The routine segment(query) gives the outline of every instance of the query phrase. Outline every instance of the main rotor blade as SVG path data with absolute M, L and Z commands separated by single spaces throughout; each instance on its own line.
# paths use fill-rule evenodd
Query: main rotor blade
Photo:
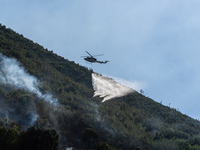
M 86 54 L 87 53 L 92 57 L 101 56 L 105 54 L 93 55 L 93 56 L 88 52 L 86 50 Z
M 97 55 L 94 55 L 94 57 L 99 56 L 103 56 L 105 54 L 101 54 Z
M 89 57 L 87 56 L 79 56 L 82 57 Z
M 86 53 L 87 53 L 92 57 L 93 57 L 90 53 L 86 51 Z

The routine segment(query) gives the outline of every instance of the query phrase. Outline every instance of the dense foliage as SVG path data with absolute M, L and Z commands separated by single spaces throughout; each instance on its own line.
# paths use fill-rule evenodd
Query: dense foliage
M 54 150 L 59 148 L 59 136 L 56 131 L 55 129 L 44 129 L 33 127 L 29 128 L 26 133 L 22 130 L 21 130 L 19 126 L 15 125 L 12 125 L 16 123 L 12 123 L 11 126 L 10 125 L 8 130 L 4 125 L 4 127 L 0 127 L 0 145 L 1 149 L 6 150 L 10 149 L 11 150 L 28 150 L 26 149 L 33 150 Z
M 34 94 L 26 90 L 14 89 L 10 84 L 0 88 L 0 117 L 3 117 L 0 121 L 0 147 L 7 149 L 26 149 L 30 144 L 33 149 L 62 149 L 68 147 L 73 147 L 79 149 L 88 149 L 107 150 L 122 149 L 126 150 L 133 149 L 147 149 L 151 150 L 168 149 L 181 149 L 185 150 L 192 149 L 200 149 L 200 122 L 180 113 L 178 110 L 168 107 L 156 102 L 149 98 L 137 92 L 102 103 L 100 98 L 93 98 L 93 90 L 91 80 L 91 74 L 88 69 L 64 58 L 46 49 L 12 30 L 0 24 L 0 52 L 8 57 L 17 59 L 26 70 L 30 74 L 36 77 L 41 84 L 40 90 L 44 92 L 47 91 L 53 94 L 58 99 L 60 106 L 55 106 L 48 103 Z M 9 112 L 9 122 L 7 117 L 1 108 L 6 108 Z M 30 123 L 34 115 L 32 114 L 38 114 L 37 118 L 31 125 Z

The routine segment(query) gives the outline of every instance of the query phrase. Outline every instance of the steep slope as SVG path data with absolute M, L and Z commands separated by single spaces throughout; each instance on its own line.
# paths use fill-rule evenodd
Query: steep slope
M 28 126 L 33 125 L 37 127 L 50 128 L 55 128 L 60 137 L 60 149 L 72 146 L 79 149 L 90 149 L 88 148 L 99 149 L 104 148 L 111 149 L 110 145 L 115 148 L 130 149 L 134 149 L 138 147 L 142 149 L 157 149 L 161 148 L 170 149 L 196 149 L 200 148 L 200 139 L 198 135 L 200 131 L 200 122 L 189 117 L 172 108 L 164 106 L 141 94 L 136 92 L 120 98 L 115 98 L 109 101 L 102 103 L 100 98 L 93 97 L 94 91 L 92 87 L 91 74 L 88 69 L 53 53 L 53 51 L 49 51 L 38 44 L 18 34 L 12 30 L 0 25 L 0 52 L 8 58 L 13 58 L 20 62 L 20 66 L 26 69 L 28 74 L 37 78 L 39 84 L 38 89 L 43 93 L 49 92 L 57 99 L 60 105 L 56 106 L 50 104 L 43 98 L 38 97 L 38 95 L 25 89 L 18 89 L 10 85 L 1 86 L 0 90 L 1 102 L 7 109 L 14 110 L 15 116 L 9 110 L 7 116 L 5 114 L 5 110 L 0 113 L 0 117 L 6 117 L 12 120 L 23 126 L 22 128 L 26 130 Z M 30 110 L 37 116 L 32 124 L 26 124 L 27 120 L 32 119 L 34 115 L 30 114 Z M 26 121 L 18 119 L 19 117 L 23 118 L 27 118 Z M 0 125 L 5 125 L 5 121 L 1 121 Z

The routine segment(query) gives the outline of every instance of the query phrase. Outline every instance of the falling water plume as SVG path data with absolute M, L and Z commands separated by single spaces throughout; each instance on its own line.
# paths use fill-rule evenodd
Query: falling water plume
M 93 87 L 95 91 L 94 93 L 94 97 L 97 96 L 99 96 L 104 99 L 101 101 L 104 102 L 111 99 L 124 96 L 131 93 L 135 92 L 135 90 L 117 82 L 111 78 L 100 75 L 96 73 L 92 73 L 92 81 Z

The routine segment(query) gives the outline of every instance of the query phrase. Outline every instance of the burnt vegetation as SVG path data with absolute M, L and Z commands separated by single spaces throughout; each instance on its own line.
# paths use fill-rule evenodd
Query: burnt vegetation
M 200 149 L 200 122 L 185 115 L 175 109 L 161 104 L 137 92 L 130 94 L 126 96 L 101 103 L 101 99 L 93 97 L 93 90 L 91 80 L 91 72 L 86 68 L 64 58 L 46 49 L 40 45 L 28 39 L 12 30 L 7 28 L 3 25 L 0 25 L 0 52 L 7 57 L 17 59 L 20 63 L 27 71 L 31 75 L 35 76 L 41 84 L 40 91 L 49 91 L 53 96 L 57 98 L 60 105 L 55 106 L 46 102 L 35 94 L 31 93 L 27 91 L 14 88 L 10 85 L 5 85 L 1 84 L 0 91 L 0 145 L 1 149 L 10 150 L 36 149 L 49 150 L 63 149 L 67 147 L 73 147 L 77 149 L 111 150 L 120 149 L 126 150 L 139 149 L 159 150 L 160 148 L 167 149 L 195 150 Z M 37 120 L 32 121 L 34 116 Z

